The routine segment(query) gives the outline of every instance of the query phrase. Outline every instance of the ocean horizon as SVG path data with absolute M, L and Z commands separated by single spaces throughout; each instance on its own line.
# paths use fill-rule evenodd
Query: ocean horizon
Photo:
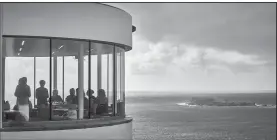
M 143 92 L 135 92 L 133 96 L 128 96 L 129 92 L 126 92 L 126 114 L 134 118 L 133 127 L 133 134 L 134 140 L 184 140 L 182 139 L 191 140 L 276 140 L 276 93 L 231 93 L 227 94 L 213 93 L 199 94 L 192 93 L 176 94 L 175 92 L 163 94 L 156 92 L 156 94 L 151 94 L 155 92 L 145 92 L 142 94 L 137 94 Z M 203 97 L 220 99 L 232 101 L 253 102 L 260 104 L 266 104 L 275 105 L 275 107 L 264 107 L 252 106 L 248 107 L 210 106 L 206 107 L 194 106 L 193 107 L 180 104 L 194 97 L 199 97 L 199 96 Z

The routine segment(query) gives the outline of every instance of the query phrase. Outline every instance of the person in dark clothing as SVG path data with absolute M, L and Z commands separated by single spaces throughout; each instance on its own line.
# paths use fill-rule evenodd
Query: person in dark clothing
M 98 95 L 96 99 L 96 103 L 98 104 L 96 111 L 97 114 L 101 114 L 100 115 L 108 112 L 108 100 L 106 96 L 105 91 L 103 89 L 99 89 L 98 91 Z
M 87 107 L 89 103 L 89 99 L 92 99 L 90 100 L 91 106 L 92 107 L 94 103 L 95 105 L 96 97 L 92 94 L 94 94 L 94 91 L 92 90 L 87 90 L 86 94 L 88 97 L 89 98 L 84 97 L 87 99 Z
M 19 79 L 19 83 L 16 88 L 15 94 L 14 94 L 17 98 L 17 103 L 20 104 L 28 104 L 29 98 L 31 96 L 31 92 L 30 88 L 27 84 L 27 78 L 25 77 L 23 77 Z
M 53 90 L 52 102 L 64 103 L 63 102 L 63 100 L 59 94 L 58 96 L 58 90 Z
M 75 90 L 76 89 L 72 88 L 70 90 L 70 96 L 69 94 L 66 98 L 66 102 L 69 104 L 77 104 L 77 96 L 75 96 Z
M 94 91 L 92 90 L 87 90 L 87 93 L 86 93 L 89 99 L 89 96 L 92 100 L 92 101 L 96 100 L 96 97 L 92 94 L 94 94 Z M 89 93 L 89 91 L 90 91 L 90 92 Z
M 31 96 L 31 92 L 30 88 L 27 84 L 27 78 L 25 77 L 23 77 L 19 79 L 19 83 L 16 88 L 16 90 L 14 94 L 17 98 L 17 102 L 18 108 L 20 113 L 23 114 L 23 115 L 28 122 L 29 118 L 29 97 Z
M 37 105 L 39 106 L 43 104 L 46 105 L 48 104 L 47 99 L 49 98 L 48 89 L 44 87 L 46 83 L 44 80 L 40 80 L 40 87 L 36 89 L 36 91 Z
M 97 103 L 96 102 L 96 97 L 92 94 L 94 94 L 94 91 L 92 90 L 87 90 L 87 93 L 86 93 L 88 97 L 88 98 L 87 108 L 89 109 L 89 99 L 91 99 L 90 102 L 90 107 L 91 105 L 90 110 L 91 114 L 94 115 L 96 114 Z

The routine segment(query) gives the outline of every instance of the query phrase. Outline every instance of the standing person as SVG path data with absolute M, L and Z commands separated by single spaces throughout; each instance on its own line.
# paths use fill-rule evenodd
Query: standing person
M 14 94 L 17 98 L 17 103 L 19 112 L 23 115 L 26 121 L 29 121 L 29 97 L 31 96 L 31 92 L 30 88 L 27 84 L 27 78 L 25 77 L 23 77 L 19 79 L 19 84 L 17 86 Z
M 36 95 L 38 108 L 39 107 L 42 105 L 46 106 L 48 104 L 47 101 L 48 97 L 49 99 L 48 89 L 46 88 L 45 87 L 46 82 L 44 80 L 40 80 L 40 87 L 36 89 Z

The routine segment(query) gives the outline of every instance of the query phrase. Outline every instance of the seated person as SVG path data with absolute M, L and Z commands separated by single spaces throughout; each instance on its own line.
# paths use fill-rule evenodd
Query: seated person
M 92 90 L 87 90 L 87 93 L 86 93 L 88 97 L 88 103 L 86 104 L 89 104 L 89 97 L 91 99 L 90 102 L 91 107 L 90 110 L 91 108 L 91 113 L 94 114 L 96 114 L 96 106 L 97 108 L 96 97 L 92 94 L 94 94 L 94 91 Z M 88 107 L 86 108 L 89 108 L 89 105 L 87 105 Z
M 63 103 L 63 100 L 59 94 L 58 96 L 58 90 L 54 89 L 56 90 L 53 90 L 53 95 L 51 100 L 53 101 L 51 102 Z
M 92 90 L 91 89 L 89 94 L 89 90 L 87 90 L 87 93 L 86 93 L 89 98 L 90 96 L 93 101 L 97 99 L 96 98 L 93 94 L 94 94 L 94 91 Z
M 76 89 L 72 88 L 70 90 L 70 96 L 69 94 L 66 98 L 66 102 L 69 104 L 77 104 L 77 96 L 75 96 L 75 90 Z
M 44 80 L 40 80 L 40 87 L 36 89 L 37 106 L 39 106 L 43 104 L 45 105 L 49 104 L 47 102 L 47 100 L 49 96 L 47 88 L 43 87 L 45 86 L 45 82 Z
M 4 110 L 10 110 L 10 106 L 9 101 L 4 101 L 3 99 L 2 103 L 3 107 L 2 105 L 3 109 Z
M 98 105 L 96 111 L 97 114 L 103 114 L 108 112 L 108 100 L 106 96 L 105 91 L 103 89 L 99 89 L 97 99 L 96 97 L 96 102 Z

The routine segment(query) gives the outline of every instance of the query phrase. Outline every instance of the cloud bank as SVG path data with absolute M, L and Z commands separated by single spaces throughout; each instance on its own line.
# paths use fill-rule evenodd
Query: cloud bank
M 129 55 L 127 54 L 129 56 L 126 61 L 131 65 L 130 69 L 133 74 L 155 74 L 164 73 L 170 67 L 175 66 L 185 71 L 188 69 L 199 69 L 204 71 L 209 72 L 220 70 L 230 71 L 234 73 L 243 72 L 249 72 L 254 71 L 259 68 L 269 65 L 271 62 L 268 60 L 264 59 L 259 56 L 255 54 L 250 54 L 242 53 L 238 51 L 230 49 L 220 49 L 215 47 L 205 46 L 200 46 L 190 45 L 183 43 L 178 43 L 167 41 L 162 41 L 157 43 L 153 43 L 149 41 L 144 40 L 141 37 L 136 37 L 135 35 L 135 40 L 141 42 L 145 42 L 138 45 L 144 45 L 142 46 L 133 46 L 136 47 L 142 47 L 147 48 L 148 51 L 138 51 L 137 53 Z

